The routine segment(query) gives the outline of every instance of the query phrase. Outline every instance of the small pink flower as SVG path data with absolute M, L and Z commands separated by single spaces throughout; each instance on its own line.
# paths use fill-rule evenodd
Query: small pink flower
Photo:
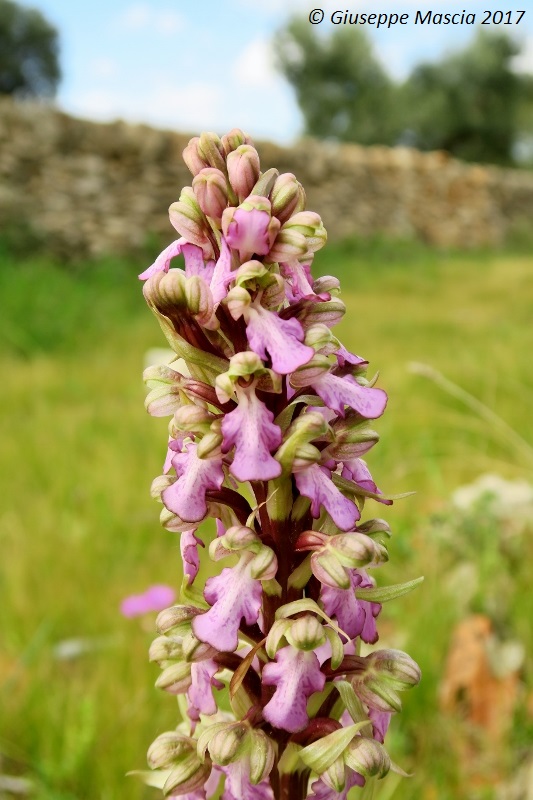
M 176 596 L 175 590 L 168 586 L 156 584 L 150 587 L 144 593 L 137 595 L 131 595 L 123 599 L 120 606 L 120 610 L 122 615 L 127 618 L 131 618 L 152 612 L 158 612 L 166 608 L 174 603 Z

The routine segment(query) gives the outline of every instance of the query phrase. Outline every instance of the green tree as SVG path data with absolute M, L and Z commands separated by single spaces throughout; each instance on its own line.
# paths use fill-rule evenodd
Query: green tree
M 505 164 L 512 161 L 515 146 L 522 134 L 521 125 L 526 118 L 525 107 L 530 106 L 532 81 L 530 77 L 518 74 L 513 68 L 513 58 L 519 53 L 520 47 L 506 35 L 480 32 L 464 50 L 448 56 L 434 64 L 423 64 L 415 68 L 405 87 L 405 105 L 409 112 L 407 124 L 413 136 L 413 144 L 423 150 L 444 149 L 464 160 Z
M 279 67 L 296 92 L 297 100 L 304 118 L 306 133 L 321 138 L 330 138 L 342 141 L 356 141 L 362 144 L 393 143 L 397 132 L 394 127 L 395 86 L 375 56 L 367 36 L 359 29 L 338 29 L 329 37 L 320 36 L 307 19 L 293 18 L 277 36 L 274 43 Z
M 57 31 L 38 10 L 18 5 L 10 0 L 0 0 L 0 94 L 22 97 L 54 97 L 61 75 L 58 56 L 59 47 Z

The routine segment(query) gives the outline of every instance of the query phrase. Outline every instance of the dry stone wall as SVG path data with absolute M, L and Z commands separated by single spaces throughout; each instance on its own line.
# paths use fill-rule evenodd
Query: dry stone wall
M 102 124 L 76 119 L 42 104 L 16 104 L 4 99 L 0 103 L 0 228 L 14 224 L 26 227 L 44 240 L 51 250 L 67 257 L 80 258 L 102 254 L 132 252 L 144 244 L 148 234 L 169 242 L 173 234 L 163 209 L 178 198 L 180 188 L 192 180 L 180 157 L 189 135 L 119 122 Z M 308 207 L 321 213 L 331 239 L 380 234 L 401 238 L 414 237 L 439 246 L 468 247 L 502 244 L 511 231 L 530 222 L 533 216 L 533 173 L 460 163 L 441 152 L 423 153 L 411 149 L 336 145 L 305 140 L 296 148 L 282 148 L 268 143 L 258 144 L 264 169 L 274 165 L 282 171 L 294 172 L 307 189 Z

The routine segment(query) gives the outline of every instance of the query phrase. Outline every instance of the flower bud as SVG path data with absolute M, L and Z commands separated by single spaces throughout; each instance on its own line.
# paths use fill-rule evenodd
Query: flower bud
M 226 179 L 222 171 L 211 167 L 202 169 L 193 180 L 192 187 L 199 205 L 205 215 L 219 222 L 228 202 L 228 192 Z
M 306 237 L 301 233 L 296 230 L 286 230 L 282 229 L 276 238 L 268 254 L 269 261 L 276 262 L 283 262 L 301 258 L 308 250 Z
M 193 137 L 189 142 L 182 155 L 186 165 L 192 174 L 194 176 L 207 166 L 207 163 L 200 157 L 198 150 L 198 146 L 200 139 L 199 137 Z
M 238 759 L 242 752 L 247 736 L 250 731 L 250 727 L 248 723 L 230 723 L 221 730 L 216 732 L 209 742 L 208 749 L 211 757 L 214 763 L 220 766 L 226 766 L 230 763 Z
M 189 431 L 197 433 L 206 433 L 210 430 L 210 426 L 213 420 L 213 415 L 203 407 L 192 405 L 184 405 L 175 412 L 173 420 L 174 427 L 176 431 Z
M 312 285 L 313 291 L 317 294 L 329 293 L 330 294 L 337 295 L 340 290 L 340 281 L 336 278 L 332 276 L 322 276 L 314 281 Z
M 187 662 L 199 662 L 212 657 L 217 654 L 218 651 L 210 645 L 201 641 L 195 637 L 191 630 L 184 637 L 182 641 L 182 647 L 183 659 Z
M 261 174 L 258 180 L 252 190 L 251 194 L 265 197 L 269 197 L 270 193 L 279 174 L 278 170 L 272 168 Z
M 190 243 L 201 247 L 206 257 L 212 257 L 213 251 L 208 237 L 209 229 L 208 223 L 198 203 L 191 187 L 185 187 L 181 193 L 179 201 L 172 203 L 169 208 L 169 216 L 171 223 L 181 236 L 185 237 Z
M 263 546 L 259 552 L 254 557 L 250 563 L 250 574 L 254 579 L 263 580 L 270 580 L 274 578 L 277 572 L 278 564 L 276 556 L 273 550 L 267 546 Z
M 217 330 L 221 325 L 215 315 L 213 298 L 210 290 L 204 279 L 197 275 L 194 275 L 187 279 L 184 286 L 186 303 L 189 311 L 201 326 L 210 330 Z
M 302 201 L 302 194 L 303 190 L 300 184 L 292 173 L 283 173 L 277 177 L 271 192 L 272 212 L 279 220 L 282 224 L 288 220 L 296 210 L 304 210 L 299 208 Z
M 344 759 L 347 766 L 365 777 L 371 777 L 376 776 L 381 779 L 389 772 L 391 765 L 390 757 L 383 746 L 378 742 L 373 739 L 362 736 L 356 736 L 350 743 L 344 755 Z
M 166 796 L 171 793 L 175 796 L 187 795 L 195 792 L 203 787 L 211 772 L 211 764 L 208 762 L 202 763 L 195 751 L 194 743 L 191 747 L 191 752 L 184 757 L 182 756 L 176 767 L 170 773 L 163 787 L 163 791 Z
M 180 661 L 165 667 L 155 682 L 155 687 L 166 691 L 172 694 L 179 694 L 187 691 L 192 682 L 191 671 L 191 665 L 184 661 Z
M 327 233 L 320 217 L 317 213 L 309 211 L 301 211 L 290 218 L 283 226 L 282 233 L 287 231 L 297 232 L 303 235 L 306 239 L 307 251 L 313 253 L 322 248 L 325 244 L 327 240 Z
M 373 670 L 383 679 L 390 683 L 393 688 L 399 691 L 405 690 L 411 688 L 419 683 L 421 678 L 421 672 L 419 667 L 407 653 L 397 650 L 390 649 L 375 651 L 368 656 L 367 659 Z
M 314 615 L 306 614 L 294 621 L 289 629 L 285 632 L 285 637 L 290 644 L 298 649 L 306 651 L 311 651 L 322 645 L 326 642 L 326 636 L 322 625 Z
M 235 287 L 228 292 L 226 299 L 227 306 L 230 313 L 234 320 L 238 320 L 244 311 L 251 303 L 251 298 L 249 293 L 243 287 Z
M 311 346 L 317 352 L 322 351 L 326 349 L 325 355 L 329 355 L 328 349 L 328 345 L 333 346 L 334 337 L 330 330 L 326 325 L 319 323 L 308 328 L 305 335 L 305 344 Z
M 273 767 L 275 756 L 275 749 L 272 741 L 261 729 L 251 729 L 249 736 L 249 752 L 250 780 L 253 785 L 257 785 L 269 775 Z
M 200 137 L 197 146 L 199 156 L 205 161 L 208 166 L 215 168 L 226 174 L 225 152 L 221 141 L 217 134 L 212 132 L 203 132 Z
M 385 548 L 371 539 L 370 537 L 360 533 L 351 533 L 332 537 L 329 544 L 341 564 L 350 568 L 357 568 L 365 566 L 371 563 L 377 564 L 388 560 L 388 554 Z
M 150 747 L 147 754 L 148 765 L 153 769 L 168 767 L 192 752 L 191 741 L 189 737 L 182 736 L 175 731 L 170 731 L 162 734 L 156 738 Z
M 182 650 L 181 643 L 178 641 L 165 636 L 158 636 L 151 644 L 149 650 L 149 661 L 151 662 L 162 663 L 168 661 L 181 659 L 182 655 Z
M 211 430 L 197 443 L 196 453 L 199 459 L 206 459 L 220 455 L 220 450 L 223 440 L 220 430 Z
M 243 145 L 253 145 L 251 138 L 241 130 L 237 128 L 233 128 L 229 133 L 222 136 L 221 142 L 226 158 L 233 151 Z
M 250 195 L 254 186 L 259 178 L 260 170 L 260 165 L 259 156 L 256 149 L 250 145 L 243 144 L 227 155 L 227 166 L 229 179 L 230 183 L 240 202 Z
M 192 606 L 176 605 L 163 610 L 159 613 L 156 620 L 156 629 L 160 634 L 165 634 L 171 631 L 177 635 L 183 635 L 186 631 L 190 630 L 190 624 L 195 616 L 201 613 L 201 609 Z M 185 628 L 181 627 L 185 625 Z

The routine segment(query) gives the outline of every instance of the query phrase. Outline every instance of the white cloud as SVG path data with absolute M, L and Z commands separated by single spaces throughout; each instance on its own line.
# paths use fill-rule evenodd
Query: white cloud
M 184 20 L 183 16 L 172 8 L 160 9 L 156 9 L 145 3 L 139 3 L 131 4 L 117 19 L 118 27 L 122 30 L 128 32 L 150 32 L 167 36 L 172 35 L 184 28 Z
M 265 39 L 258 38 L 247 44 L 234 63 L 232 71 L 235 81 L 242 86 L 260 89 L 271 88 L 280 80 L 274 66 L 274 59 L 271 42 Z

